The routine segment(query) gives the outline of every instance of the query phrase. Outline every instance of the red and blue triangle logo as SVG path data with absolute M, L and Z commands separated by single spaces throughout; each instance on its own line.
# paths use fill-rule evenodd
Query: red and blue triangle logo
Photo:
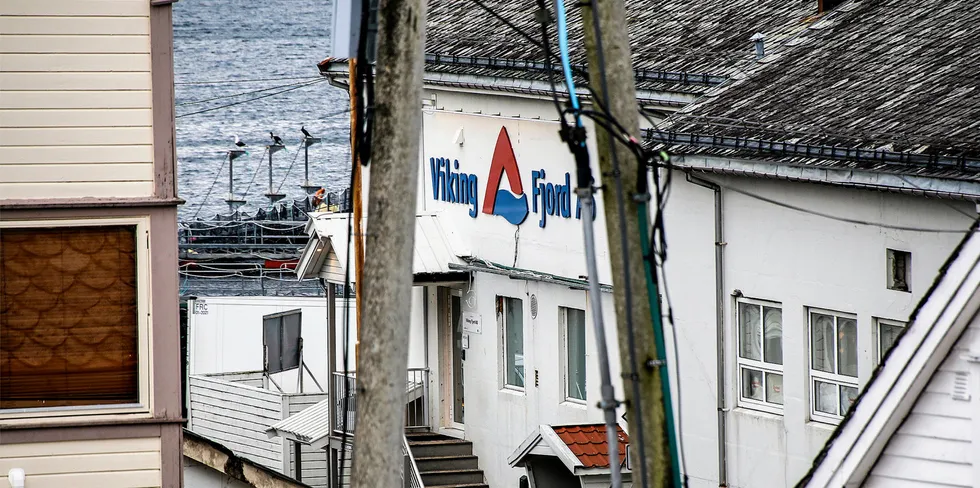
M 483 208 L 483 213 L 501 216 L 514 225 L 519 225 L 526 219 L 529 214 L 527 198 L 523 191 L 518 165 L 506 127 L 502 127 L 498 135 L 491 163 Z M 505 173 L 511 190 L 500 189 L 501 178 Z

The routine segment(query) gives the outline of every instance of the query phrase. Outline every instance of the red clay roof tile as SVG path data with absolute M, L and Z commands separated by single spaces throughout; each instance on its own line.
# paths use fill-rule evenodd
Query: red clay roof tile
M 559 437 L 586 468 L 609 468 L 609 461 L 607 455 L 606 428 L 604 424 L 588 424 L 584 425 L 556 426 L 551 427 Z M 629 442 L 628 436 L 621 428 L 617 426 L 619 440 L 618 447 L 621 464 L 624 460 L 626 447 Z

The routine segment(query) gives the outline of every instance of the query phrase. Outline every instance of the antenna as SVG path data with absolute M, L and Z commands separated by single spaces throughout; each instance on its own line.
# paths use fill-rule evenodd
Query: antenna
M 301 186 L 309 196 L 313 194 L 321 187 L 310 184 L 309 175 L 309 166 L 308 149 L 310 146 L 322 142 L 320 137 L 305 136 L 303 140 L 304 150 L 304 163 L 305 173 L 304 182 Z
M 246 154 L 246 151 L 239 149 L 233 149 L 228 151 L 229 173 L 229 180 L 228 193 L 226 196 L 225 200 L 228 205 L 230 210 L 233 215 L 238 211 L 236 210 L 247 202 L 244 199 L 236 198 L 233 187 L 234 185 L 234 173 L 233 169 L 234 165 L 234 160 Z
M 269 202 L 273 204 L 285 197 L 284 194 L 276 192 L 273 185 L 273 154 L 281 150 L 285 149 L 285 146 L 280 144 L 274 144 L 266 146 L 268 151 L 269 171 L 268 175 L 269 179 L 269 185 L 268 192 L 264 195 L 271 200 Z

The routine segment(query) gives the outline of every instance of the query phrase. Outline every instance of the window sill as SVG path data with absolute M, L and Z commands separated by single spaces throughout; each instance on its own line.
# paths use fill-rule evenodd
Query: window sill
M 501 393 L 507 394 L 515 396 L 524 397 L 525 395 L 525 389 L 512 386 L 504 386 L 498 391 Z
M 733 413 L 736 413 L 741 415 L 781 421 L 784 419 L 784 415 L 781 411 L 777 413 L 775 409 L 771 410 L 764 410 L 759 407 L 753 406 L 739 405 L 732 410 Z
M 47 428 L 68 427 L 93 426 L 133 425 L 142 424 L 183 424 L 187 420 L 183 418 L 155 418 L 147 414 L 116 414 L 112 415 L 91 415 L 83 416 L 79 415 L 66 417 L 0 419 L 0 430 L 13 430 Z
M 811 413 L 807 425 L 831 432 L 839 425 L 842 420 L 843 419 L 837 418 L 816 416 Z
M 567 398 L 560 403 L 563 407 L 564 406 L 570 407 L 583 410 L 587 410 L 588 406 L 587 401 L 570 398 Z

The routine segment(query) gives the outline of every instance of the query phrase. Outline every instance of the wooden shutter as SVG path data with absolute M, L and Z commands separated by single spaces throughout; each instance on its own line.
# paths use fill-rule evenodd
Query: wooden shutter
M 137 276 L 134 226 L 102 226 L 98 227 L 21 228 L 0 230 L 0 409 L 139 403 L 138 368 Z

